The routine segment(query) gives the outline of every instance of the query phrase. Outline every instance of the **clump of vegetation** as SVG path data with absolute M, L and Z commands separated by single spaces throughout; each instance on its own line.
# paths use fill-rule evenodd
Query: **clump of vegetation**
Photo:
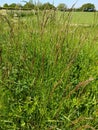
M 12 17 L 10 18 L 14 18 L 17 17 L 15 18 L 22 17 L 26 17 L 36 15 L 34 14 L 38 11 L 26 10 L 7 10 L 6 12 L 7 16 Z
M 45 11 L 40 12 L 35 15 L 23 18 L 19 17 L 14 22 L 10 16 L 10 18 L 6 16 L 0 16 L 0 98 L 0 129 L 2 130 L 6 129 L 41 130 L 58 130 L 56 129 L 65 130 L 69 130 L 92 129 L 98 129 L 98 119 L 97 115 L 98 111 L 98 99 L 97 101 L 98 93 L 98 79 L 97 81 L 98 73 L 98 51 L 97 32 L 98 28 L 96 24 L 92 26 L 87 27 L 81 26 L 74 26 L 71 21 L 72 17 L 72 13 L 61 13 L 53 10 L 49 11 L 45 10 Z

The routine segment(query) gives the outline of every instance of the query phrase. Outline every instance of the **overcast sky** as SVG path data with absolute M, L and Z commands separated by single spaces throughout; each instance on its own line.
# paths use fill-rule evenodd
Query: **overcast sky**
M 55 5 L 56 7 L 59 3 L 65 3 L 70 8 L 77 1 L 76 5 L 75 5 L 75 7 L 81 7 L 81 5 L 83 5 L 84 3 L 91 3 L 95 5 L 96 9 L 98 9 L 98 0 L 33 0 L 35 2 L 35 1 L 39 1 L 43 3 L 49 2 Z M 22 1 L 23 1 L 23 0 L 0 0 L 0 4 L 2 6 L 5 3 L 11 4 L 11 3 L 23 3 Z M 26 0 L 26 1 L 29 1 L 29 0 Z M 25 1 L 25 0 L 24 0 Z

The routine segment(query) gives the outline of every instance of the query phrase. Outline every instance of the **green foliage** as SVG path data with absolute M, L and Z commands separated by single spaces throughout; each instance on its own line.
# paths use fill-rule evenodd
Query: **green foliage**
M 6 3 L 3 5 L 4 8 L 8 8 L 9 5 Z
M 9 9 L 21 9 L 22 7 L 22 5 L 20 4 L 13 3 L 9 5 L 6 3 L 3 5 L 4 8 Z
M 68 12 L 64 13 L 53 10 L 49 11 L 40 11 L 35 15 L 30 16 L 26 17 L 18 17 L 16 20 L 8 16 L 0 16 L 0 98 L 0 130 L 19 130 L 17 129 L 25 130 L 48 130 L 52 129 L 55 130 L 59 129 L 64 130 L 94 129 L 98 129 L 98 100 L 98 61 L 98 38 L 97 34 L 98 26 L 96 24 L 87 22 L 91 26 L 85 27 L 85 23 L 82 23 L 82 20 L 78 21 L 74 21 L 73 18 L 79 18 L 80 20 L 79 14 Z M 88 13 L 88 22 L 91 17 L 91 13 Z M 84 14 L 80 13 L 80 16 Z M 80 27 L 80 21 L 82 25 Z M 97 13 L 96 18 L 97 20 Z
M 7 13 L 8 16 L 12 18 L 26 17 L 32 16 L 36 13 L 34 11 L 30 10 L 8 10 Z
M 11 8 L 15 8 L 16 7 L 16 3 L 13 3 L 8 6 Z
M 66 11 L 67 9 L 67 8 L 66 4 L 62 3 L 60 3 L 57 7 L 58 10 L 62 11 Z
M 45 3 L 41 6 L 40 7 L 41 11 L 42 10 L 46 9 L 44 10 L 56 9 L 56 7 L 48 2 L 49 3 Z
M 85 3 L 87 4 L 83 4 L 81 8 L 82 11 L 88 11 L 91 12 L 88 10 L 92 9 L 92 11 L 95 11 L 95 5 L 90 3 Z
M 21 4 L 17 4 L 15 8 L 17 10 L 22 9 L 23 6 Z
M 30 2 L 26 2 L 26 3 L 23 7 L 23 9 L 34 9 L 34 4 Z

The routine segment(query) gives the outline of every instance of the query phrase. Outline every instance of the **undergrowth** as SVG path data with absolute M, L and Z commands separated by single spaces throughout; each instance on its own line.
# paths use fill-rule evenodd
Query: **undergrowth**
M 98 38 L 97 33 L 93 33 L 97 31 L 97 26 L 84 27 L 78 26 L 71 26 L 71 12 L 67 13 L 61 13 L 54 11 L 46 11 L 40 12 L 40 11 L 35 15 L 27 17 L 12 18 L 8 16 L 0 16 L 0 98 L 0 129 L 5 130 L 9 129 L 10 130 L 77 130 L 90 129 L 94 130 L 98 129 L 98 72 L 98 43 L 96 39 Z

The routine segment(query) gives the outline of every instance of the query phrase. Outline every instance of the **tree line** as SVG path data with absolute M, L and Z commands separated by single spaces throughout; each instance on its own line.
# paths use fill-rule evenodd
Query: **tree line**
M 29 2 L 23 1 L 24 3 L 24 5 L 14 3 L 10 4 L 5 3 L 3 6 L 3 7 L 0 8 L 3 9 L 1 8 L 8 9 L 25 9 L 23 10 L 29 9 L 27 10 L 34 9 L 47 10 L 51 10 L 51 9 L 55 10 L 64 11 L 68 11 L 72 10 L 77 11 L 92 12 L 96 11 L 95 6 L 94 4 L 90 3 L 83 4 L 80 8 L 73 8 L 75 7 L 71 8 L 68 8 L 66 4 L 64 3 L 60 3 L 57 7 L 52 4 L 48 2 L 43 4 L 40 2 L 38 2 L 34 4 L 32 1 L 33 0 L 29 0 Z

